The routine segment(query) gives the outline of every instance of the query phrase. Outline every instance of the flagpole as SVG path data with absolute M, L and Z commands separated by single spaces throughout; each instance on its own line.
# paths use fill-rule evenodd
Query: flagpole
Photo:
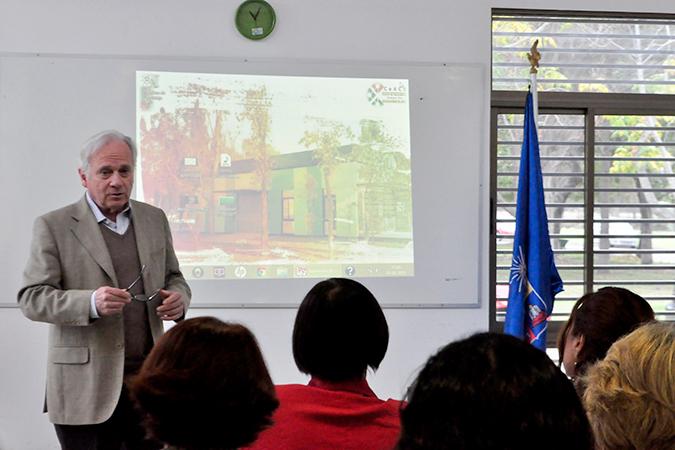
M 548 319 L 552 313 L 555 295 L 563 289 L 563 283 L 556 268 L 549 235 L 537 128 L 537 80 L 536 75 L 540 55 L 536 48 L 539 42 L 535 41 L 528 56 L 531 66 L 531 83 L 525 102 L 523 132 L 523 141 L 520 158 L 516 207 L 516 223 L 509 283 L 509 297 L 504 325 L 504 332 L 528 341 L 537 348 L 545 351 Z
M 537 49 L 538 43 L 538 39 L 534 41 L 534 42 L 530 50 L 531 53 L 527 53 L 527 57 L 530 63 L 530 90 L 532 94 L 533 100 L 533 112 L 536 126 L 538 130 L 538 99 L 537 76 L 538 69 L 539 65 L 539 61 L 541 58 L 541 54 Z

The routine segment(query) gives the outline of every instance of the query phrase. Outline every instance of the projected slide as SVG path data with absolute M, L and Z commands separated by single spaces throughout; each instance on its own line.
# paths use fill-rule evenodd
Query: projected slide
M 139 153 L 136 183 L 138 198 L 162 208 L 167 214 L 184 275 L 191 279 L 226 279 L 328 277 L 333 276 L 366 277 L 414 276 L 414 267 L 410 135 L 409 88 L 407 79 L 378 79 L 273 76 L 138 71 L 137 76 L 137 138 Z

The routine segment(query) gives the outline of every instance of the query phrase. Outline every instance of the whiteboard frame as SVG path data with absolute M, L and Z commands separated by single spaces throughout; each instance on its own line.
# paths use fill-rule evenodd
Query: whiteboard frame
M 28 62 L 43 63 L 48 67 L 61 67 L 65 73 L 79 65 L 83 67 L 88 63 L 111 64 L 134 68 L 129 79 L 135 80 L 135 70 L 182 71 L 228 73 L 310 76 L 330 76 L 406 78 L 405 73 L 420 72 L 433 73 L 446 82 L 435 86 L 414 86 L 411 77 L 411 127 L 413 168 L 421 156 L 415 150 L 416 144 L 428 148 L 437 143 L 415 115 L 413 105 L 441 104 L 441 100 L 452 102 L 454 114 L 448 114 L 445 127 L 453 127 L 456 120 L 463 121 L 459 129 L 463 133 L 445 143 L 449 146 L 469 146 L 474 152 L 463 149 L 462 158 L 471 165 L 470 170 L 457 170 L 456 175 L 467 177 L 453 201 L 465 202 L 459 208 L 472 233 L 460 242 L 466 249 L 461 250 L 469 268 L 457 277 L 445 277 L 446 282 L 462 281 L 462 276 L 467 275 L 462 294 L 452 298 L 426 299 L 424 294 L 420 294 L 416 301 L 390 301 L 371 286 L 376 279 L 385 284 L 388 279 L 356 278 L 371 288 L 383 307 L 403 309 L 414 308 L 481 308 L 481 256 L 480 213 L 482 208 L 481 157 L 485 137 L 481 129 L 485 116 L 485 67 L 480 64 L 458 64 L 427 62 L 381 62 L 310 60 L 139 56 L 6 53 L 0 52 L 0 93 L 5 93 L 5 70 L 14 63 Z M 71 173 L 76 167 L 77 147 L 72 147 L 86 137 L 87 133 L 114 126 L 131 135 L 135 135 L 135 111 L 127 111 L 130 120 L 104 126 L 96 126 L 97 120 L 66 131 L 70 140 L 61 139 L 71 151 L 66 154 Z M 192 308 L 208 309 L 219 308 L 231 309 L 248 308 L 296 308 L 302 298 L 294 296 L 298 302 L 255 300 L 248 302 L 193 300 Z M 28 211 L 31 221 L 40 214 L 72 202 L 82 193 L 81 188 L 69 185 L 55 201 L 48 202 L 36 201 Z M 436 232 L 433 227 L 426 231 L 418 225 L 419 194 L 415 191 L 417 184 L 430 182 L 413 169 L 413 197 L 414 223 L 413 234 L 417 245 L 419 232 Z M 128 84 L 128 98 L 122 102 L 135 107 L 135 84 Z M 3 131 L 4 95 L 0 100 L 0 146 L 4 146 Z M 3 281 L 3 285 L 18 288 L 15 274 L 13 279 Z M 15 302 L 0 300 L 0 307 L 16 306 Z M 24 232 L 20 244 L 28 249 L 30 237 L 26 240 Z M 16 264 L 21 268 L 26 261 L 19 258 Z M 2 150 L 0 158 L 14 154 Z M 42 143 L 36 142 L 33 149 L 40 150 Z M 437 126 L 438 133 L 448 131 Z M 416 271 L 419 266 L 416 247 Z M 458 109 L 468 107 L 463 115 Z M 110 86 L 114 92 L 120 86 Z M 319 279 L 304 279 L 313 283 Z M 81 118 L 88 115 L 80 110 Z M 249 280 L 231 280 L 236 283 Z M 75 196 L 67 193 L 79 191 Z M 10 295 L 17 291 L 10 288 Z M 191 285 L 196 287 L 193 279 Z M 16 145 L 22 142 L 11 142 Z

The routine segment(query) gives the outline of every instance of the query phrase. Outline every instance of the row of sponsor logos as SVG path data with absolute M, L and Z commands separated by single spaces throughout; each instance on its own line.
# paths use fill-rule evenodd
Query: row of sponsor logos
M 193 279 L 239 279 L 272 278 L 282 279 L 291 278 L 302 278 L 309 277 L 316 278 L 342 276 L 347 277 L 377 277 L 414 276 L 414 263 L 367 263 L 351 264 L 329 263 L 316 263 L 306 265 L 300 264 L 294 265 L 282 264 L 260 265 L 251 264 L 243 265 L 213 266 L 204 266 L 192 265 L 184 268 L 185 273 Z

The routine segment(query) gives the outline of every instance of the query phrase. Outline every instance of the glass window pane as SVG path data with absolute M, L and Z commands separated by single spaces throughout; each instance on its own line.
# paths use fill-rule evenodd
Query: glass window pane
M 602 18 L 495 15 L 492 24 L 492 89 L 526 91 L 529 80 L 529 63 L 526 56 L 533 42 L 538 39 L 541 56 L 538 82 L 540 91 L 675 94 L 675 21 L 635 18 Z
M 651 301 L 657 314 L 675 305 L 675 230 L 675 116 L 604 115 L 595 117 L 595 181 L 596 191 L 594 197 L 594 289 L 608 285 L 623 286 L 636 292 Z

